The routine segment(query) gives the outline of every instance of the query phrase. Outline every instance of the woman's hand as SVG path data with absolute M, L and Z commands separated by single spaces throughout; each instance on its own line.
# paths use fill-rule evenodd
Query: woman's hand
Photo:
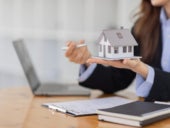
M 65 54 L 66 57 L 72 62 L 79 64 L 86 64 L 87 66 L 90 65 L 85 62 L 91 57 L 91 55 L 87 47 L 88 46 L 85 46 L 77 48 L 76 46 L 80 44 L 83 44 L 84 42 L 82 39 L 79 43 L 71 41 L 67 42 L 68 49 Z
M 96 63 L 100 64 L 114 67 L 118 68 L 129 69 L 135 72 L 140 74 L 141 75 L 145 78 L 147 77 L 148 73 L 148 66 L 139 59 L 132 59 L 116 60 L 106 60 L 95 58 L 91 58 L 87 60 L 87 63 Z

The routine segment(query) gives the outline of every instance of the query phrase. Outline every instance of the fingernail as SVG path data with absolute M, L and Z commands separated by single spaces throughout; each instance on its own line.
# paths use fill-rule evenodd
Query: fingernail
M 86 61 L 86 62 L 90 64 L 91 63 L 89 59 Z

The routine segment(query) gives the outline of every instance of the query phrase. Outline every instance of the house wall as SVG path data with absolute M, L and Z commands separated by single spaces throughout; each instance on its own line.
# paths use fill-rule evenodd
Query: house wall
M 107 49 L 106 50 L 107 47 L 104 48 L 104 44 L 105 46 L 109 45 L 108 41 L 109 40 L 105 41 L 103 36 L 100 42 L 99 41 L 98 52 L 98 56 L 101 57 L 105 57 L 106 54 L 104 53 Z M 101 52 L 100 49 L 100 44 L 101 46 Z
M 121 45 L 118 49 L 118 53 L 115 54 L 114 52 L 114 48 L 112 46 L 111 51 L 110 55 L 107 51 L 106 57 L 109 58 L 118 58 L 127 57 L 131 57 L 135 54 L 133 54 L 134 51 L 132 46 L 132 52 L 128 53 L 130 52 L 124 53 L 123 52 L 123 48 Z M 108 49 L 108 48 L 107 47 L 107 49 Z
M 118 51 L 118 53 L 114 53 L 114 47 L 111 47 L 111 53 L 109 53 L 109 48 L 107 47 L 111 45 L 110 44 L 108 40 L 105 41 L 104 38 L 103 36 L 100 42 L 99 41 L 98 50 L 98 55 L 99 57 L 114 58 L 130 57 L 132 57 L 134 54 L 134 50 L 132 46 L 132 52 L 128 52 L 128 48 L 127 47 L 127 52 L 125 53 L 123 53 L 123 47 L 121 46 L 119 46 Z M 100 52 L 100 48 L 101 46 L 101 50 Z
M 98 49 L 100 49 L 100 46 L 102 51 L 100 52 L 99 50 L 98 56 L 100 57 L 104 57 L 103 47 L 101 46 L 100 45 Z M 101 45 L 102 45 L 102 44 L 101 43 Z
M 108 50 L 108 46 L 110 46 L 110 45 L 109 41 L 106 47 L 107 51 L 106 52 L 106 57 L 108 58 L 112 58 L 113 56 L 113 51 L 114 51 L 112 47 L 111 48 L 111 52 L 110 54 Z

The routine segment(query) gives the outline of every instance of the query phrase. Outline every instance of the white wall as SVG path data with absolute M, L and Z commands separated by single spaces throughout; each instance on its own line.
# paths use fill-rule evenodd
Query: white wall
M 27 40 L 33 40 L 31 51 L 38 59 L 35 65 L 39 65 L 38 62 L 42 64 L 38 70 L 42 76 L 42 79 L 48 79 L 56 81 L 58 76 L 58 71 L 57 67 L 63 68 L 59 73 L 62 74 L 60 81 L 65 79 L 69 82 L 76 82 L 78 69 L 78 65 L 69 62 L 64 58 L 64 53 L 58 52 L 57 54 L 56 50 L 63 46 L 67 40 L 74 40 L 85 39 L 87 42 L 91 51 L 95 54 L 94 45 L 95 47 L 95 41 L 99 35 L 102 29 L 113 27 L 118 27 L 123 26 L 130 29 L 134 21 L 131 20 L 132 12 L 137 6 L 141 0 L 0 0 L 0 67 L 0 86 L 5 85 L 18 84 L 27 84 L 23 72 L 16 55 L 11 42 L 17 38 L 23 38 Z M 47 65 L 50 65 L 50 69 L 46 69 Z M 68 72 L 73 72 L 72 76 L 67 73 Z M 65 61 L 60 64 L 60 60 Z M 46 77 L 45 73 L 50 77 Z M 36 41 L 38 44 L 35 45 Z M 42 41 L 43 43 L 39 43 Z

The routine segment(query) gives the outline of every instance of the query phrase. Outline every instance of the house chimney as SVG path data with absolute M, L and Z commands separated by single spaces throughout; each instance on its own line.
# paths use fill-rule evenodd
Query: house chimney
M 120 29 L 124 29 L 123 25 L 122 27 L 121 25 Z

